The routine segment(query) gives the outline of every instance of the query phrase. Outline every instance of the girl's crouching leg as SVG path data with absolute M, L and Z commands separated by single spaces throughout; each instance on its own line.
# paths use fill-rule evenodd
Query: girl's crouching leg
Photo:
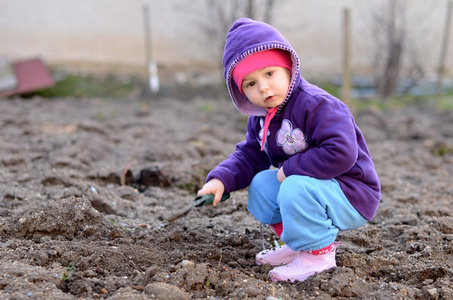
M 277 178 L 277 170 L 266 170 L 255 175 L 249 187 L 248 194 L 249 194 L 248 201 L 248 210 L 257 220 L 265 224 L 276 224 L 282 222 L 277 200 L 277 196 L 281 185 Z

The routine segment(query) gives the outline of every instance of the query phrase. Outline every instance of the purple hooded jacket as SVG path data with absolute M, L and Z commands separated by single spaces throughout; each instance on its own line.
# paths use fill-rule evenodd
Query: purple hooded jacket
M 249 116 L 247 127 L 246 139 L 238 144 L 235 151 L 208 174 L 206 181 L 217 177 L 225 186 L 225 193 L 248 187 L 256 174 L 273 166 L 278 168 L 282 167 L 286 176 L 301 175 L 322 179 L 336 179 L 350 202 L 366 219 L 372 220 L 376 212 L 381 196 L 379 180 L 363 135 L 357 126 L 349 109 L 339 100 L 325 91 L 311 84 L 301 77 L 298 56 L 288 41 L 273 26 L 246 18 L 240 18 L 233 24 L 227 36 L 223 60 L 224 75 L 231 98 L 238 110 Z M 251 54 L 270 49 L 282 49 L 289 52 L 292 60 L 292 76 L 287 97 L 278 109 L 268 128 L 264 152 L 260 150 L 263 123 L 266 110 L 253 104 L 241 93 L 232 79 L 232 71 L 241 59 Z

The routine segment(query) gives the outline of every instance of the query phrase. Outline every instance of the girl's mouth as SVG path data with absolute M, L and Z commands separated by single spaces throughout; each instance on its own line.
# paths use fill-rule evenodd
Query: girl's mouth
M 265 101 L 266 102 L 268 102 L 274 99 L 274 96 L 270 96 L 266 98 Z

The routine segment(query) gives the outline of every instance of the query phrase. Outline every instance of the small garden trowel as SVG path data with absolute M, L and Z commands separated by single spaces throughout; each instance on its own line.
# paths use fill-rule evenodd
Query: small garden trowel
M 205 205 L 212 204 L 214 200 L 214 195 L 212 194 L 204 194 L 206 195 L 202 195 L 195 197 L 195 198 L 191 204 L 179 212 L 168 219 L 168 223 L 171 223 L 176 220 L 186 215 L 191 209 L 195 207 L 199 207 Z M 230 198 L 230 193 L 226 193 L 222 195 L 221 202 L 222 202 Z

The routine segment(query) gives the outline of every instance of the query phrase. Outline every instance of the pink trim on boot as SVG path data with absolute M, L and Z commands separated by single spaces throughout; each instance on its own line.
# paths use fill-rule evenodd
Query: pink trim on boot
M 331 252 L 335 252 L 336 246 L 337 244 L 335 243 L 333 243 L 323 248 L 318 250 L 309 251 L 307 252 L 311 252 L 314 255 L 322 255 Z

